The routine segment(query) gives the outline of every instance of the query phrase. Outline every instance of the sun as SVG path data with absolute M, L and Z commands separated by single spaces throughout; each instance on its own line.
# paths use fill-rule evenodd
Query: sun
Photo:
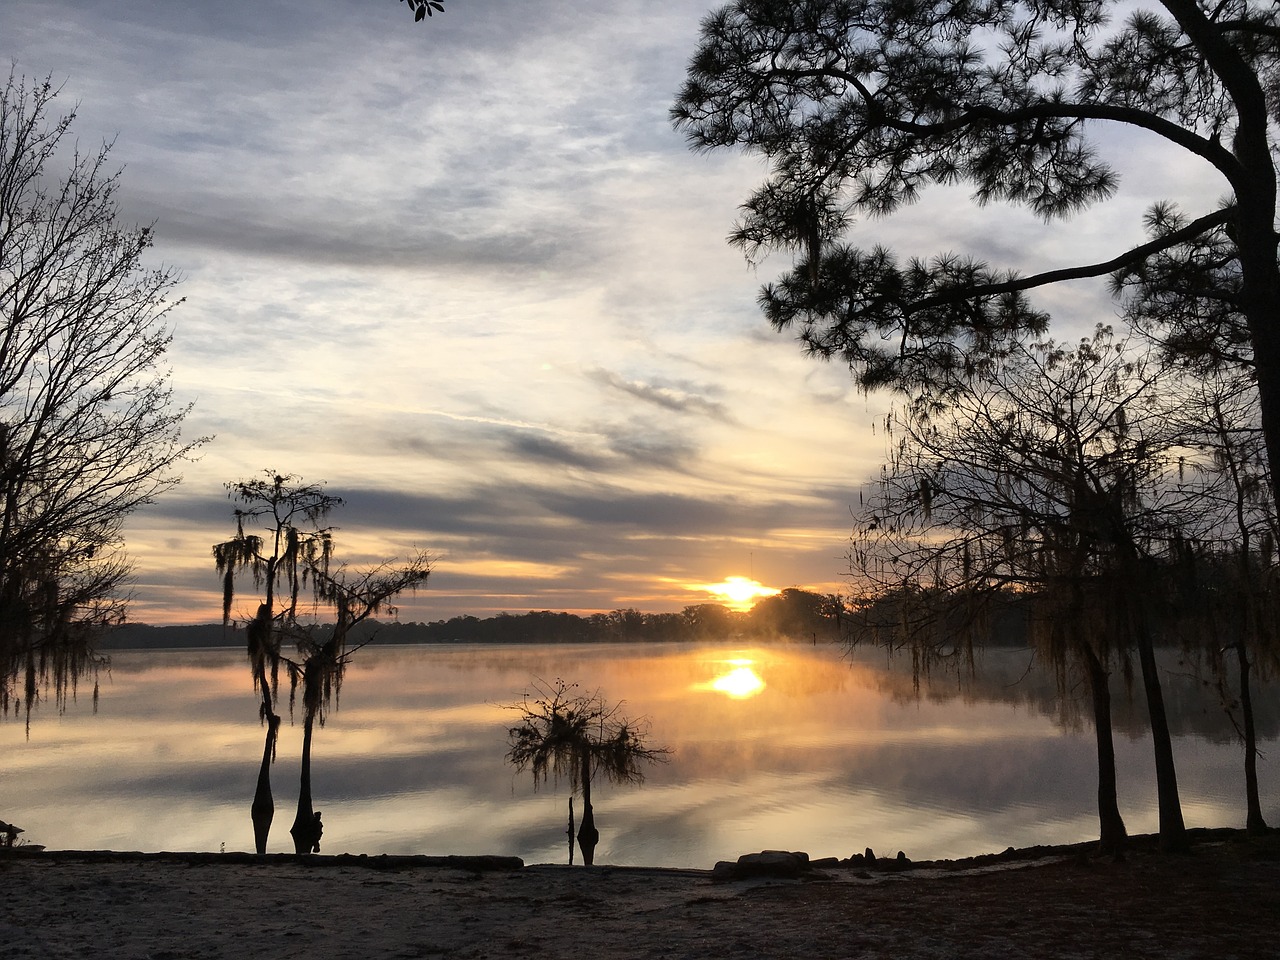
M 744 611 L 750 608 L 759 599 L 780 594 L 780 590 L 766 586 L 751 578 L 740 576 L 730 576 L 720 583 L 695 585 L 693 589 L 704 590 L 731 608 Z

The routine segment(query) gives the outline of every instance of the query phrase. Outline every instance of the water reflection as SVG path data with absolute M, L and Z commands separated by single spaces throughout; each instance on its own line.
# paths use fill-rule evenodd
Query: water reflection
M 728 670 L 707 683 L 694 684 L 691 689 L 696 691 L 711 690 L 724 694 L 733 699 L 747 699 L 758 695 L 765 689 L 766 683 L 753 668 L 754 661 L 739 658 L 727 661 Z
M 325 853 L 501 853 L 536 862 L 563 862 L 568 788 L 534 790 L 505 763 L 507 710 L 534 678 L 568 677 L 626 702 L 626 715 L 649 718 L 652 739 L 674 750 L 669 762 L 653 769 L 643 786 L 620 789 L 597 783 L 597 804 L 609 814 L 596 862 L 699 866 L 761 848 L 805 849 L 815 856 L 904 849 L 913 857 L 966 855 L 1016 845 L 1095 838 L 1093 737 L 1076 712 L 1057 703 L 1055 679 L 1027 672 L 1026 653 L 990 652 L 975 681 L 940 676 L 916 699 L 909 674 L 887 669 L 875 652 L 850 663 L 837 648 L 801 646 L 552 645 L 459 647 L 367 648 L 354 663 L 319 744 L 313 791 L 325 817 Z M 63 849 L 252 850 L 253 836 L 246 812 L 263 743 L 251 681 L 240 650 L 115 653 L 96 718 L 87 702 L 37 716 L 27 742 L 21 722 L 0 722 L 5 777 L 0 785 L 0 819 L 20 823 L 31 842 Z M 1244 817 L 1241 750 L 1230 737 L 1230 722 L 1170 663 L 1169 690 L 1185 813 L 1189 825 L 1239 825 Z M 1133 833 L 1155 830 L 1154 777 L 1140 704 L 1117 704 L 1117 745 L 1122 811 Z M 1280 822 L 1275 742 L 1280 721 L 1275 697 L 1259 697 L 1266 758 L 1260 765 L 1265 816 Z M 279 771 L 295 770 L 303 730 L 284 718 L 279 747 Z M 760 682 L 753 695 L 740 698 L 715 684 L 744 667 Z M 292 849 L 285 835 L 272 841 L 272 853 Z M 294 778 L 282 775 L 281 805 Z

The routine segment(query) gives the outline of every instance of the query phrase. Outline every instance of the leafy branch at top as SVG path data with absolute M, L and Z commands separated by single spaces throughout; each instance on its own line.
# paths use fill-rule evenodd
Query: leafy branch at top
M 407 2 L 414 15 L 415 22 L 421 21 L 426 17 L 432 16 L 434 12 L 443 12 L 444 8 L 443 0 L 402 0 L 402 2 Z

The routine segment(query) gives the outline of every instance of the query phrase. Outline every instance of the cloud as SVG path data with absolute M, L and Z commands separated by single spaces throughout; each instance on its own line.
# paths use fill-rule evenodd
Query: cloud
M 170 355 L 177 396 L 196 402 L 187 433 L 217 435 L 175 491 L 130 519 L 126 544 L 138 562 L 137 611 L 156 622 L 218 619 L 217 586 L 208 549 L 232 529 L 223 483 L 269 467 L 327 481 L 348 505 L 334 517 L 343 554 L 360 563 L 422 547 L 440 558 L 429 588 L 404 609 L 432 618 L 505 609 L 677 609 L 690 599 L 681 584 L 719 579 L 755 561 L 758 576 L 799 584 L 837 580 L 848 512 L 841 484 L 858 485 L 881 442 L 861 438 L 873 416 L 840 369 L 815 365 L 763 322 L 753 302 L 760 280 L 722 240 L 737 206 L 763 171 L 748 157 L 691 155 L 666 118 L 707 4 L 685 0 L 653 8 L 556 0 L 533 9 L 507 1 L 463 6 L 417 26 L 395 0 L 256 4 L 241 0 L 190 8 L 149 0 L 127 4 L 87 1 L 70 11 L 36 0 L 0 5 L 3 49 L 25 73 L 65 78 L 64 103 L 80 105 L 74 132 L 83 144 L 114 138 L 125 219 L 159 223 L 154 257 L 184 274 Z
M 691 438 L 673 431 L 656 431 L 650 419 L 613 432 L 608 441 L 611 450 L 633 467 L 656 468 L 683 474 L 692 472 L 702 453 L 701 449 Z
M 147 200 L 132 205 L 136 220 L 157 223 L 160 237 L 168 245 L 189 246 L 201 251 L 229 251 L 239 256 L 345 267 L 431 272 L 476 273 L 517 268 L 529 270 L 547 269 L 559 265 L 575 247 L 563 229 L 554 232 L 534 227 L 516 230 L 493 231 L 488 235 L 459 235 L 426 225 L 403 228 L 380 220 L 366 210 L 344 212 L 334 209 L 301 212 L 306 218 L 278 216 L 267 221 L 260 209 L 236 209 L 234 202 L 218 202 L 215 213 L 171 206 L 163 202 Z
M 568 467 L 600 472 L 608 469 L 610 459 L 552 438 L 528 433 L 519 433 L 509 437 L 509 450 L 519 459 L 527 459 L 538 462 L 563 467 Z
M 716 391 L 714 387 L 683 382 L 665 381 L 646 382 L 635 380 L 628 380 L 611 371 L 597 369 L 586 372 L 589 378 L 611 389 L 625 394 L 670 412 L 703 416 L 726 422 L 732 422 L 732 418 L 722 403 L 705 395 Z

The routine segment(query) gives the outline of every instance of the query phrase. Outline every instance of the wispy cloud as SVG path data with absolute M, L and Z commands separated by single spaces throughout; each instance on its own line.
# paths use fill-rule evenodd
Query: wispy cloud
M 721 402 L 706 395 L 711 392 L 717 392 L 715 387 L 674 382 L 629 380 L 611 371 L 598 369 L 587 372 L 587 376 L 612 390 L 620 392 L 652 405 L 673 413 L 703 416 L 730 423 L 732 418 Z

